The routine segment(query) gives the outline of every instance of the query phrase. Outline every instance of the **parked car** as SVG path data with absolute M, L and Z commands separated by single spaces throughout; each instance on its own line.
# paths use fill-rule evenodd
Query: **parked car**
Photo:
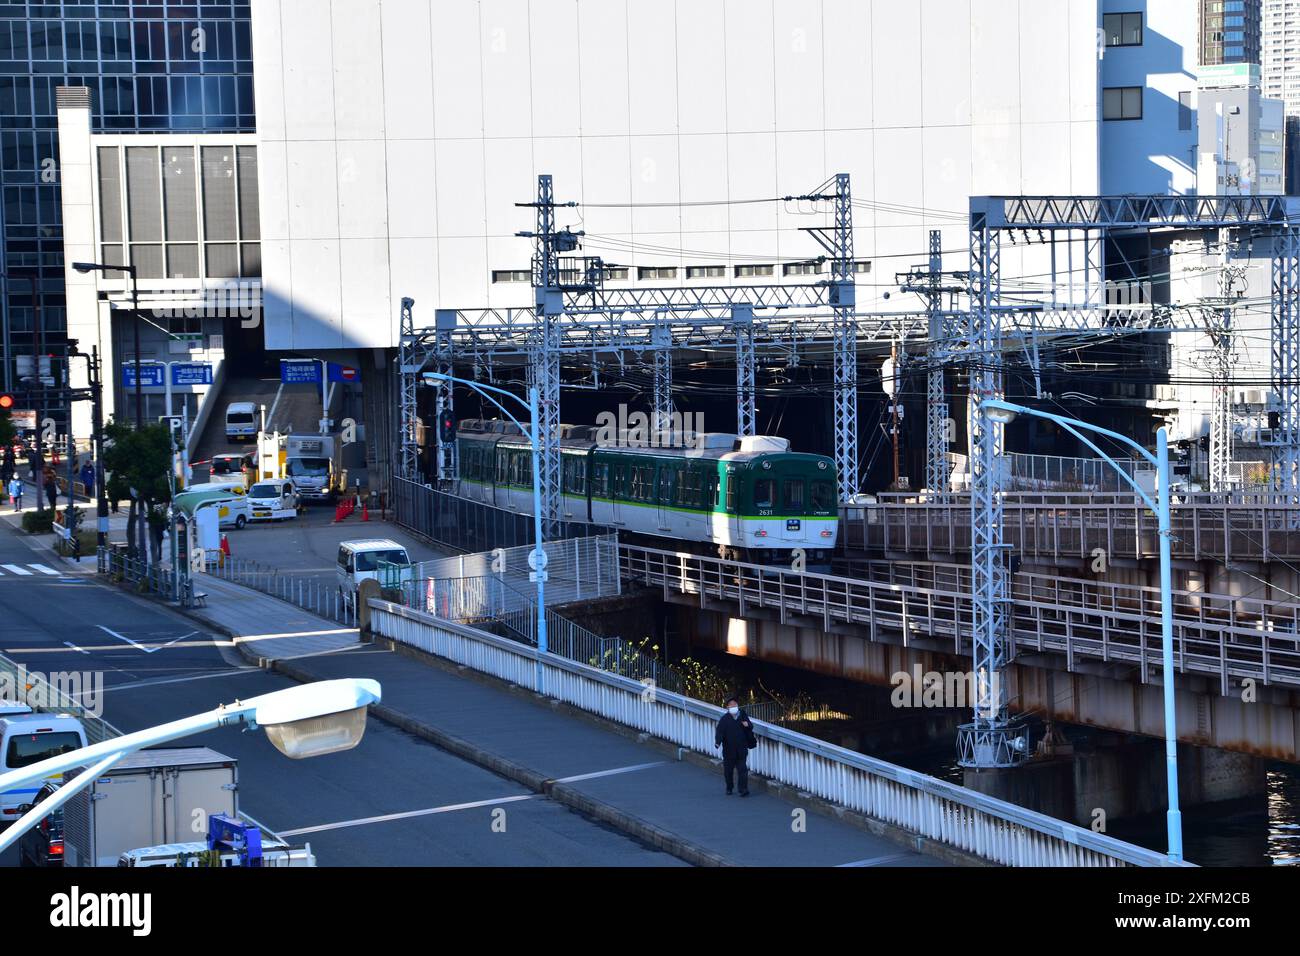
M 19 866 L 50 867 L 62 867 L 64 858 L 63 823 L 63 809 L 57 808 L 19 838 Z M 41 787 L 32 803 L 22 805 L 19 809 L 24 814 L 56 793 L 59 787 L 58 783 L 50 782 Z
M 252 520 L 257 521 L 288 519 L 297 517 L 299 508 L 299 496 L 292 481 L 285 479 L 266 479 L 253 485 L 247 496 L 252 512 Z
M 243 471 L 245 464 L 253 457 L 245 453 L 225 453 L 212 456 L 210 464 L 210 471 L 211 475 L 239 474 Z
M 380 561 L 398 566 L 405 577 L 410 575 L 411 561 L 405 548 L 391 539 L 358 539 L 340 542 L 337 560 L 337 576 L 339 591 L 345 600 L 352 601 L 362 580 L 378 578 Z
M 80 720 L 71 714 L 34 712 L 27 704 L 0 702 L 0 773 L 21 768 L 86 746 L 86 735 Z M 0 791 L 0 823 L 10 823 L 21 817 L 20 806 L 31 801 L 40 788 L 38 784 Z

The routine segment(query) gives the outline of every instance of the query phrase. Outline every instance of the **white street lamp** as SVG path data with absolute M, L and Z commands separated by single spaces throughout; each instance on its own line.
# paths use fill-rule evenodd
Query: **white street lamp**
M 538 410 L 538 389 L 534 386 L 529 388 L 529 397 L 526 403 L 517 396 L 503 389 L 435 372 L 424 372 L 424 378 L 461 384 L 477 392 L 493 404 L 515 424 L 519 427 L 530 443 L 532 455 L 533 504 L 535 545 L 529 559 L 536 585 L 537 603 L 537 647 L 544 654 L 548 649 L 548 639 L 544 584 L 547 577 L 546 567 L 547 557 L 543 549 L 543 539 L 540 488 L 540 463 L 541 449 L 540 420 Z M 526 426 L 488 392 L 500 394 L 529 409 L 531 424 Z M 540 667 L 539 663 L 539 691 L 540 687 Z
M 352 749 L 360 742 L 365 729 L 366 707 L 381 700 L 381 685 L 373 679 L 337 679 L 294 686 L 249 699 L 221 705 L 214 710 L 111 739 L 38 762 L 0 775 L 0 792 L 20 787 L 78 767 L 90 767 L 60 788 L 55 795 L 32 808 L 0 836 L 1 852 L 30 828 L 100 776 L 128 753 L 222 726 L 242 724 L 251 729 L 262 726 L 272 744 L 285 756 L 297 759 Z
M 1171 541 L 1170 473 L 1167 430 L 1163 427 L 1157 429 L 1157 452 L 1154 456 L 1143 446 L 1126 436 L 1082 421 L 995 399 L 985 399 L 979 403 L 981 412 L 992 421 L 1008 423 L 1021 413 L 1055 422 L 1091 449 L 1125 480 L 1149 508 L 1157 515 L 1159 544 L 1162 640 L 1163 693 L 1168 801 L 1167 819 L 1168 855 L 1175 862 L 1183 859 L 1181 816 L 1179 807 L 1174 682 Z M 1155 500 L 1137 484 L 1136 480 L 1091 440 L 1081 433 L 1080 429 L 1115 440 L 1132 448 L 1157 469 L 1157 492 Z

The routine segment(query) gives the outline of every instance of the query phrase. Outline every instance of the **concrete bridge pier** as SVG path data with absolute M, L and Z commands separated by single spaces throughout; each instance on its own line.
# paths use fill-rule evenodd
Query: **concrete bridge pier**
M 1036 760 L 1013 770 L 964 771 L 964 786 L 1083 826 L 1103 829 L 1111 821 L 1164 812 L 1167 807 L 1163 741 L 1143 737 L 1107 734 L 1087 749 Z M 1180 804 L 1183 808 L 1259 796 L 1265 792 L 1265 760 L 1252 755 L 1180 743 L 1178 750 Z

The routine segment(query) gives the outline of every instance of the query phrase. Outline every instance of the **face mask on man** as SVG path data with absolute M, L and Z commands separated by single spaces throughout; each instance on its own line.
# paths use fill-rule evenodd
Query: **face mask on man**
M 733 717 L 737 716 L 739 712 L 739 708 L 735 706 L 732 706 L 727 708 L 728 713 Z

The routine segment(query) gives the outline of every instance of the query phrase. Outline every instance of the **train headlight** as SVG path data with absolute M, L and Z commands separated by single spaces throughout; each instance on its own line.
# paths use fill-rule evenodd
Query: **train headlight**
M 825 470 L 827 467 L 827 463 L 824 461 L 820 461 L 817 463 L 819 470 Z

